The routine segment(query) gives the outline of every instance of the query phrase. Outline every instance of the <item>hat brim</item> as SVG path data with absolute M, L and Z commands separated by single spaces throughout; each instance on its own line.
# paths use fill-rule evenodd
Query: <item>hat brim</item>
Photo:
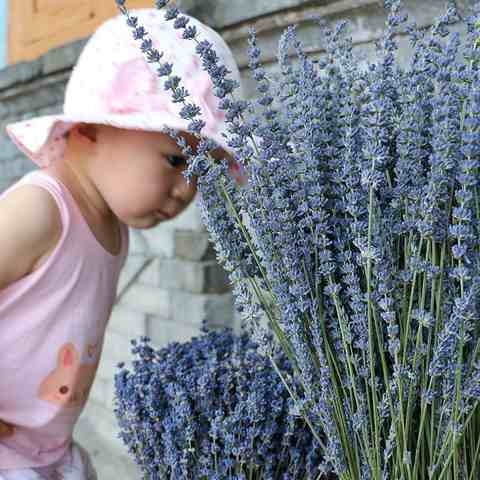
M 87 117 L 67 115 L 63 114 L 37 117 L 27 120 L 6 125 L 6 132 L 17 147 L 29 158 L 40 167 L 44 168 L 63 157 L 66 144 L 65 134 L 76 124 L 83 123 L 108 125 L 119 128 L 167 133 L 169 129 L 179 132 L 188 132 L 188 122 L 165 112 L 161 116 L 157 113 L 143 113 L 115 114 L 95 117 L 91 115 Z M 226 139 L 218 132 L 206 132 L 201 135 L 211 139 L 229 154 L 233 154 L 232 150 L 226 143 Z

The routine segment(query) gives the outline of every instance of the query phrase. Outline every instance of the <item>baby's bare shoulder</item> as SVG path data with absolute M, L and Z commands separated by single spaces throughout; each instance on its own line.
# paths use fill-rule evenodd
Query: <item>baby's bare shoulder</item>
M 0 200 L 0 235 L 1 239 L 0 262 L 0 290 L 29 273 L 37 260 L 50 249 L 60 239 L 62 227 L 60 212 L 52 195 L 45 189 L 39 186 L 26 184 L 13 190 Z

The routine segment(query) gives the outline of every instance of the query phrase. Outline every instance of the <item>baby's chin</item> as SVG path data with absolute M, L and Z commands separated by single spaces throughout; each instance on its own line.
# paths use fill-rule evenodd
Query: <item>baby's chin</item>
M 159 219 L 157 216 L 153 215 L 145 217 L 141 218 L 131 219 L 125 222 L 129 227 L 142 230 L 149 229 L 153 228 L 159 224 L 167 220 Z

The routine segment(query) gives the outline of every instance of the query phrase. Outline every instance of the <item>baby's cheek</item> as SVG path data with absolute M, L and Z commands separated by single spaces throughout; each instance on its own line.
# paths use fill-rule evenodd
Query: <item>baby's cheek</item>
M 148 207 L 149 199 L 145 195 L 145 191 L 143 187 L 137 186 L 138 187 L 129 191 L 124 191 L 123 195 L 119 201 L 118 209 L 118 213 L 126 216 L 130 216 L 134 217 L 139 216 L 144 216 L 148 211 Z
M 157 210 L 165 206 L 165 201 L 168 197 L 168 184 L 159 176 L 158 172 L 147 172 L 134 176 L 132 171 L 131 178 L 127 178 L 123 175 L 121 180 L 112 187 L 112 209 L 119 218 L 131 217 L 135 218 L 150 215 Z

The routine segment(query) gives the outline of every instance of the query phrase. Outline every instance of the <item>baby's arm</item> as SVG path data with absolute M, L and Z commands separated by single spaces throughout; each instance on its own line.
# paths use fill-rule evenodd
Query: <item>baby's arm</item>
M 57 242 L 61 234 L 61 217 L 54 199 L 46 190 L 34 185 L 25 185 L 14 190 L 5 196 L 0 202 L 0 290 L 26 275 L 31 271 L 35 262 Z M 0 420 L 0 438 L 14 433 L 14 426 L 5 423 Z
M 50 249 L 54 246 L 60 237 L 62 228 L 60 213 L 55 201 L 49 192 L 42 188 L 34 185 L 24 185 L 10 192 L 0 202 L 0 290 L 31 272 L 36 261 Z

